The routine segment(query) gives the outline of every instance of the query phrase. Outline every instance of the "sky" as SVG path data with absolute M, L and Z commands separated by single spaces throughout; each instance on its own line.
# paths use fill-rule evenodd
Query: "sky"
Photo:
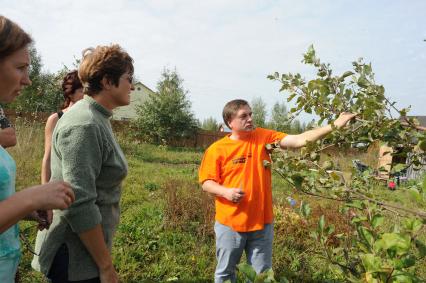
M 301 63 L 303 54 L 312 43 L 322 62 L 329 62 L 336 74 L 352 69 L 351 62 L 363 57 L 366 62 L 370 62 L 376 75 L 376 83 L 384 85 L 388 97 L 397 103 L 398 108 L 411 106 L 411 115 L 426 115 L 426 0 L 396 0 L 317 0 L 291 1 L 263 0 L 72 0 L 0 0 L 0 13 L 16 22 L 34 37 L 45 70 L 56 72 L 64 66 L 71 66 L 84 48 L 115 43 L 120 44 L 134 59 L 136 78 L 154 91 L 164 68 L 175 69 L 183 79 L 195 116 L 202 121 L 210 116 L 220 121 L 224 104 L 232 99 L 241 98 L 250 101 L 259 97 L 266 103 L 269 112 L 275 102 L 286 102 L 287 95 L 279 92 L 280 84 L 266 79 L 267 75 L 277 71 L 281 73 L 298 72 L 308 79 L 312 78 L 313 70 Z M 311 119 L 306 115 L 301 117 L 302 122 Z

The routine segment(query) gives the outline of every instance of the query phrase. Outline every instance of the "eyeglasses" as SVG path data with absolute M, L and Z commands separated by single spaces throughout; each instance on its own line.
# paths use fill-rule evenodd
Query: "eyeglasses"
M 131 84 L 133 84 L 133 76 L 129 75 L 126 76 L 128 77 L 122 77 L 127 80 L 129 80 L 127 81 Z
M 21 241 L 27 250 L 32 254 L 36 256 L 40 256 L 40 253 L 35 252 L 34 248 L 32 243 L 30 243 L 29 238 L 31 234 L 31 232 L 37 232 L 39 224 L 32 224 L 34 225 L 29 225 L 29 226 L 25 228 L 20 231 L 20 237 Z M 43 244 L 46 239 L 46 235 L 44 235 Z

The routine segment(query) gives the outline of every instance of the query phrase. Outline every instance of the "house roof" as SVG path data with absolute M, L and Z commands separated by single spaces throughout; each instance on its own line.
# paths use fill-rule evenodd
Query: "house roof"
M 139 81 L 137 82 L 135 82 L 134 85 L 137 86 L 135 85 L 140 85 L 152 92 L 155 93 L 155 91 L 154 91 L 141 82 Z

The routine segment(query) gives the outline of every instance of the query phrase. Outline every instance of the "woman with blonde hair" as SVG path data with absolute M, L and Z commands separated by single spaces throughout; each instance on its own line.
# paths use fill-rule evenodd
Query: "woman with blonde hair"
M 65 211 L 54 211 L 52 224 L 48 231 L 39 231 L 36 242 L 36 249 L 40 255 L 33 258 L 33 267 L 42 272 L 54 283 L 77 282 L 91 282 L 114 283 L 118 282 L 118 276 L 113 265 L 111 255 L 112 242 L 120 214 L 119 203 L 121 196 L 121 184 L 127 173 L 127 162 L 113 134 L 110 122 L 113 108 L 130 104 L 130 93 L 134 88 L 132 80 L 133 72 L 133 60 L 119 45 L 109 45 L 88 49 L 84 52 L 78 73 L 84 88 L 84 98 L 66 112 L 56 125 L 52 138 L 51 169 L 51 180 L 62 180 L 70 183 L 76 193 L 76 201 Z

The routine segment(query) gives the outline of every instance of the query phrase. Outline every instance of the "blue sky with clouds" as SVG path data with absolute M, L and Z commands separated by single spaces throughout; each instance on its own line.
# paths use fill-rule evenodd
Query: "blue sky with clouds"
M 312 43 L 323 62 L 329 62 L 337 73 L 351 68 L 351 62 L 360 57 L 371 63 L 376 74 L 376 82 L 385 85 L 387 95 L 401 107 L 412 105 L 412 114 L 426 115 L 426 21 L 426 1 L 420 0 L 404 1 L 381 0 L 376 1 L 322 0 L 289 1 L 267 0 L 148 0 L 144 1 L 130 0 L 73 0 L 32 0 L 0 0 L 0 13 L 14 20 L 32 34 L 47 70 L 56 71 L 64 64 L 70 65 L 84 48 L 101 44 L 120 43 L 134 58 L 136 76 L 150 88 L 155 89 L 157 81 L 164 67 L 176 68 L 184 80 L 184 87 L 188 90 L 194 113 L 200 120 L 212 116 L 219 120 L 223 105 L 233 98 L 243 98 L 250 101 L 255 97 L 262 97 L 270 109 L 275 102 L 285 100 L 285 96 L 278 93 L 279 85 L 266 79 L 267 75 L 274 72 L 299 72 L 309 78 L 313 71 L 301 64 L 302 54 Z

